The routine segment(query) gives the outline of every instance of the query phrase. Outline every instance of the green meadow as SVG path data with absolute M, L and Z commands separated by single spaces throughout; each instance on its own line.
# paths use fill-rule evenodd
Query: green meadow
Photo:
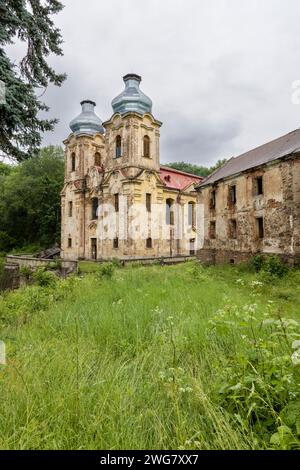
M 196 263 L 190 262 L 183 265 L 169 266 L 129 266 L 122 268 L 111 264 L 95 270 L 86 265 L 81 266 L 81 275 L 60 280 L 50 273 L 37 273 L 33 284 L 13 292 L 2 293 L 0 297 L 0 339 L 6 343 L 6 365 L 0 365 L 0 449 L 300 449 L 300 271 L 293 270 L 279 277 L 266 276 L 247 269 L 228 266 L 205 268 Z

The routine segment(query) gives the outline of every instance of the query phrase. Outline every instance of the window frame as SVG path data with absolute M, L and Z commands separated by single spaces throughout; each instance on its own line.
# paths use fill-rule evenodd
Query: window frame
M 122 139 L 121 135 L 117 135 L 115 139 L 115 158 L 117 159 L 122 157 Z
M 99 204 L 99 199 L 97 197 L 93 197 L 92 199 L 91 197 L 91 220 L 96 220 L 98 217 L 98 213 L 97 215 Z M 97 203 L 97 207 L 96 208 L 95 202 Z
M 75 172 L 76 170 L 76 156 L 75 152 L 72 152 L 71 157 L 71 172 Z
M 148 135 L 144 135 L 143 140 L 143 157 L 146 158 L 151 158 L 151 151 L 150 153 L 151 145 L 151 141 L 149 136 Z

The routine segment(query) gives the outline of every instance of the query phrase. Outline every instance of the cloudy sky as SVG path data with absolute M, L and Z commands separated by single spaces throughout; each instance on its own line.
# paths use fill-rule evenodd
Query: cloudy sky
M 131 71 L 142 75 L 141 89 L 153 99 L 153 115 L 164 123 L 161 132 L 161 162 L 184 161 L 207 165 L 215 163 L 219 158 L 226 158 L 239 154 L 300 126 L 300 105 L 292 104 L 293 82 L 300 79 L 300 35 L 299 28 L 300 6 L 299 0 L 173 0 L 64 0 L 65 9 L 55 18 L 64 38 L 64 57 L 50 61 L 57 70 L 68 74 L 68 78 L 62 88 L 49 88 L 43 98 L 51 108 L 51 115 L 59 118 L 60 122 L 54 133 L 45 135 L 44 144 L 59 144 L 69 133 L 69 121 L 80 112 L 79 102 L 86 98 L 97 101 L 97 114 L 105 121 L 112 114 L 111 101 L 123 88 L 122 76 Z

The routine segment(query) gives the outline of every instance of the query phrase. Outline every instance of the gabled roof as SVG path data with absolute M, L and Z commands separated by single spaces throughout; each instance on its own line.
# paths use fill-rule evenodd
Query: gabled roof
M 283 136 L 236 157 L 229 160 L 221 167 L 206 178 L 198 187 L 201 187 L 212 184 L 220 180 L 240 173 L 247 170 L 287 156 L 295 154 L 300 152 L 300 129 L 297 129 Z
M 191 174 L 174 169 L 169 167 L 161 166 L 160 169 L 160 177 L 167 187 L 167 188 L 179 190 L 183 190 L 192 184 L 200 184 L 203 179 L 203 177 Z

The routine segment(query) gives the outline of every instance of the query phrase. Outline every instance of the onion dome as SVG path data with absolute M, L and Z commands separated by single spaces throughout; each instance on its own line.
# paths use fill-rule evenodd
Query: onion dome
M 142 79 L 139 75 L 133 74 L 126 74 L 123 78 L 125 85 L 125 90 L 112 101 L 112 106 L 115 113 L 124 114 L 130 112 L 135 112 L 142 115 L 152 112 L 152 100 L 148 97 L 140 90 L 139 86 Z
M 96 115 L 94 110 L 96 103 L 89 100 L 85 100 L 80 103 L 82 107 L 82 112 L 75 118 L 70 122 L 70 127 L 73 133 L 77 135 L 82 134 L 88 134 L 93 135 L 97 133 L 104 134 L 105 131 L 102 125 L 101 119 Z

